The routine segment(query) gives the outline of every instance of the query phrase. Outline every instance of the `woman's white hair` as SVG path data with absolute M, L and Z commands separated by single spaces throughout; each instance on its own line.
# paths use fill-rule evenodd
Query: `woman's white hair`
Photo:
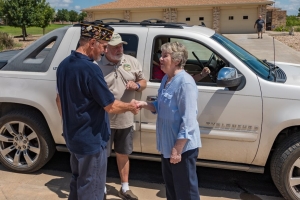
M 184 68 L 186 62 L 188 58 L 188 51 L 187 51 L 185 46 L 182 44 L 178 42 L 169 42 L 171 43 L 166 43 L 161 46 L 161 51 L 162 51 L 166 52 L 170 54 L 173 61 L 179 61 L 178 67 L 180 68 Z

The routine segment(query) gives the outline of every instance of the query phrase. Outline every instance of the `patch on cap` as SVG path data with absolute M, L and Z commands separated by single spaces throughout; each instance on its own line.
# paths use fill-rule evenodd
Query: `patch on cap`
M 87 37 L 89 38 L 93 38 L 97 40 L 101 40 L 110 41 L 113 34 L 114 30 L 113 28 L 107 25 L 99 24 L 92 22 L 82 22 L 81 25 L 81 36 Z

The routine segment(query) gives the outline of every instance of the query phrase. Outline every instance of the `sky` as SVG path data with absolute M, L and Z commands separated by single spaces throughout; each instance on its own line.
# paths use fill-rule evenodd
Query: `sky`
M 81 11 L 79 10 L 86 8 L 114 1 L 115 0 L 47 0 L 53 8 L 58 9 L 62 9 L 75 10 L 79 12 Z M 298 14 L 298 10 L 300 7 L 300 0 L 273 0 L 275 3 L 275 7 L 278 7 L 284 10 L 287 10 L 287 15 L 296 15 Z

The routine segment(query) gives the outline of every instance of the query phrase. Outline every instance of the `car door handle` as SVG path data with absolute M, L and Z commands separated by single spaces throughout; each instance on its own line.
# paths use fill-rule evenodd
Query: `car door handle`
M 147 96 L 147 101 L 152 102 L 152 101 L 156 101 L 157 100 L 157 96 Z

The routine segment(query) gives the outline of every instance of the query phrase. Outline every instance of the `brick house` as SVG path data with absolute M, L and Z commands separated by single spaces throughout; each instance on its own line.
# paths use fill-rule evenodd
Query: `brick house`
M 266 29 L 269 30 L 273 30 L 278 27 L 281 27 L 286 25 L 286 10 L 281 10 L 280 8 L 276 8 L 269 6 L 267 7 L 266 24 Z
M 124 19 L 133 22 L 139 22 L 143 20 L 153 18 L 165 20 L 167 22 L 183 22 L 192 25 L 199 25 L 203 22 L 206 26 L 215 30 L 221 33 L 250 33 L 255 32 L 254 25 L 255 20 L 256 20 L 260 14 L 266 20 L 267 6 L 273 4 L 273 1 L 269 0 L 116 0 L 116 1 L 83 9 L 83 11 L 87 11 L 87 21 L 92 21 L 105 18 L 113 18 Z

